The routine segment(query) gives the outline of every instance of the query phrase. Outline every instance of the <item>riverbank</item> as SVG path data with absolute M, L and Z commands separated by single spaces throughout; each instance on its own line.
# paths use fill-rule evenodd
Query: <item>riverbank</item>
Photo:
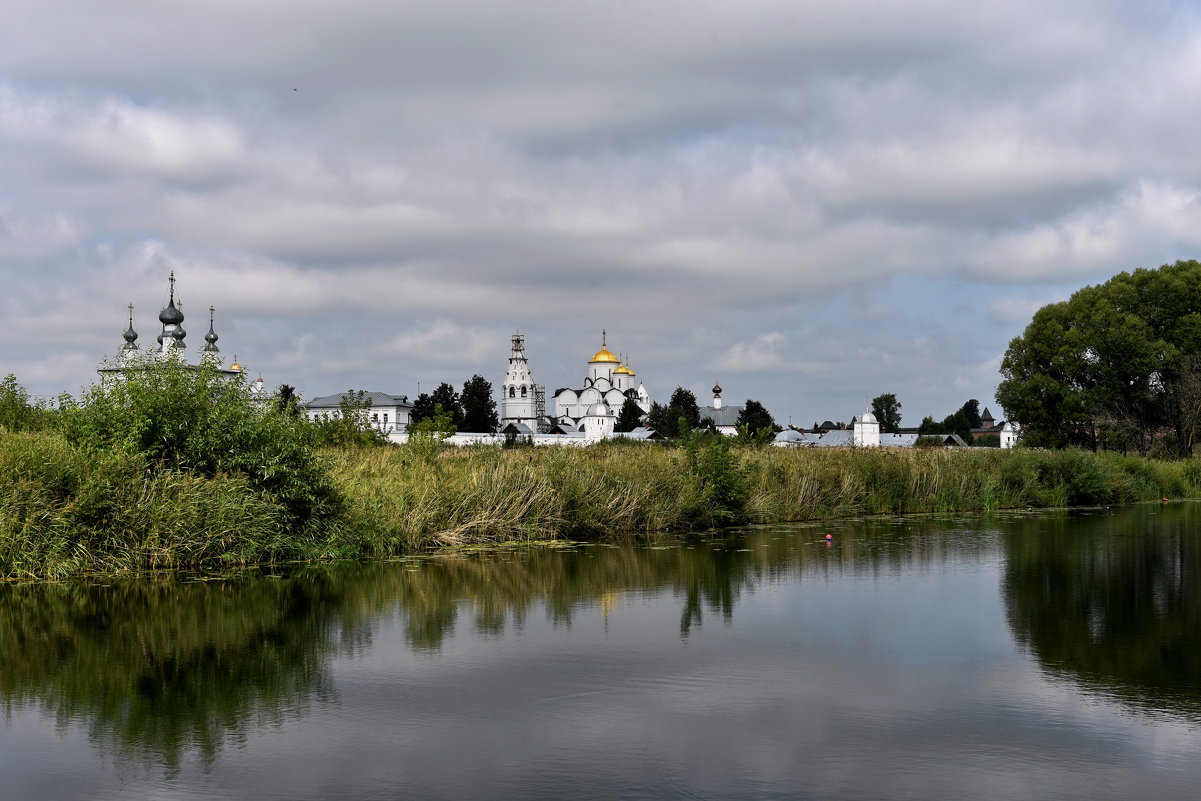
M 219 471 L 211 475 L 164 467 L 148 470 L 143 459 L 129 453 L 84 447 L 55 432 L 0 433 L 0 576 L 15 578 L 52 577 L 160 569 L 216 569 L 271 562 L 380 557 L 453 544 L 557 538 L 592 539 L 618 532 L 655 532 L 879 514 L 976 511 L 1116 503 L 1201 496 L 1201 463 L 1153 461 L 1113 454 L 981 449 L 856 450 L 740 448 L 720 439 L 669 446 L 617 442 L 586 449 L 483 448 L 441 449 L 428 446 L 327 448 L 313 454 L 312 474 L 324 474 L 320 516 L 297 518 L 298 492 L 286 495 L 237 471 Z

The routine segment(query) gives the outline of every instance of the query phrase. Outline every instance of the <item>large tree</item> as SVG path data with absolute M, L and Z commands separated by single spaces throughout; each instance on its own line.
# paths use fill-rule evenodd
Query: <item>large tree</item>
M 434 391 L 430 396 L 435 407 L 440 406 L 443 412 L 450 415 L 452 424 L 460 431 L 463 421 L 463 410 L 459 395 L 451 384 L 443 382 Z
M 877 419 L 881 432 L 897 433 L 901 422 L 901 404 L 894 393 L 886 393 L 875 397 L 871 402 L 871 410 Z
M 739 431 L 745 431 L 753 437 L 765 431 L 773 433 L 779 430 L 772 416 L 760 402 L 748 398 L 739 414 L 737 421 L 737 427 Z
M 435 414 L 435 406 L 434 401 L 429 393 L 420 393 L 416 398 L 410 411 L 409 420 L 410 425 L 426 420 L 432 419 Z
M 694 393 L 681 387 L 677 387 L 666 406 L 653 402 L 648 418 L 650 427 L 667 437 L 673 437 L 685 431 L 698 429 L 701 424 L 700 413 Z M 680 427 L 683 420 L 683 428 Z
M 1081 289 L 1068 300 L 1043 307 L 1034 316 L 1023 335 L 1012 340 L 1002 362 L 1002 377 L 996 396 L 1010 420 L 1020 423 L 1028 443 L 1057 447 L 1075 444 L 1144 449 L 1157 445 L 1183 455 L 1191 454 L 1199 429 L 1195 379 L 1201 347 L 1201 263 L 1193 260 L 1120 274 L 1102 284 Z
M 469 432 L 494 432 L 499 422 L 491 383 L 476 373 L 464 385 L 460 399 L 462 411 L 462 420 L 458 430 Z
M 625 398 L 615 423 L 614 431 L 618 433 L 627 433 L 632 431 L 641 425 L 643 413 L 636 401 L 631 398 Z

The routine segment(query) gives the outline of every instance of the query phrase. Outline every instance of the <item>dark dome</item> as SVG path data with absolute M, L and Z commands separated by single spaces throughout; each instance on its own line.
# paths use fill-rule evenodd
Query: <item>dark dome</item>
M 169 303 L 168 307 L 161 311 L 159 317 L 160 322 L 165 325 L 177 325 L 183 322 L 184 318 L 183 314 L 176 308 L 173 299 Z

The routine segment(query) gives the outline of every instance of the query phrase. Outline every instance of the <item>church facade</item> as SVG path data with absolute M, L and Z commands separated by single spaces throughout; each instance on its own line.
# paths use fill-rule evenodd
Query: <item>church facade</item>
M 169 298 L 167 306 L 161 310 L 158 318 L 162 327 L 157 339 L 157 347 L 142 350 L 137 343 L 139 336 L 134 327 L 134 305 L 130 303 L 127 330 L 122 334 L 124 342 L 114 359 L 102 359 L 97 369 L 103 387 L 122 379 L 126 372 L 151 359 L 172 360 L 182 367 L 196 368 L 202 365 L 210 366 L 217 372 L 229 377 L 242 376 L 246 370 L 236 359 L 226 368 L 217 343 L 219 338 L 214 329 L 215 308 L 210 306 L 210 328 L 204 337 L 205 345 L 200 348 L 199 359 L 196 364 L 188 364 L 185 341 L 187 333 L 183 326 L 185 318 L 182 309 L 182 303 L 177 303 L 173 270 L 169 277 Z M 261 375 L 257 380 L 249 383 L 248 388 L 252 395 L 264 395 L 264 384 Z
M 588 362 L 582 388 L 558 388 L 554 394 L 555 420 L 560 427 L 573 427 L 578 430 L 596 429 L 597 433 L 606 430 L 611 435 L 616 416 L 627 398 L 634 400 L 644 415 L 650 411 L 650 397 L 643 384 L 637 380 L 636 373 L 616 355 L 607 348 L 606 334 L 602 331 L 602 347 Z

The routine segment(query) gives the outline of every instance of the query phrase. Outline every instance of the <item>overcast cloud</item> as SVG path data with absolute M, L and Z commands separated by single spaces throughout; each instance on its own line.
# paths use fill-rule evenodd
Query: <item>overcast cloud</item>
M 499 387 L 513 330 L 524 331 L 535 379 L 553 388 L 579 384 L 604 327 L 658 401 L 682 384 L 703 400 L 719 378 L 728 402 L 761 399 L 782 423 L 851 418 L 874 394 L 896 392 L 908 424 L 949 413 L 972 396 L 992 406 L 1001 355 L 1039 306 L 1124 270 L 1199 256 L 1201 239 L 1201 15 L 1196 2 L 1069 0 L 1052 4 L 1022 0 L 982 7 L 945 0 L 894 2 L 555 0 L 397 2 L 8 0 L 0 33 L 0 373 L 12 372 L 36 395 L 75 391 L 94 380 L 96 362 L 117 351 L 131 301 L 141 344 L 154 343 L 170 270 L 176 271 L 193 351 L 203 344 L 208 305 L 216 306 L 219 345 L 273 387 L 288 382 L 309 398 L 353 387 L 407 394 L 481 373 Z

